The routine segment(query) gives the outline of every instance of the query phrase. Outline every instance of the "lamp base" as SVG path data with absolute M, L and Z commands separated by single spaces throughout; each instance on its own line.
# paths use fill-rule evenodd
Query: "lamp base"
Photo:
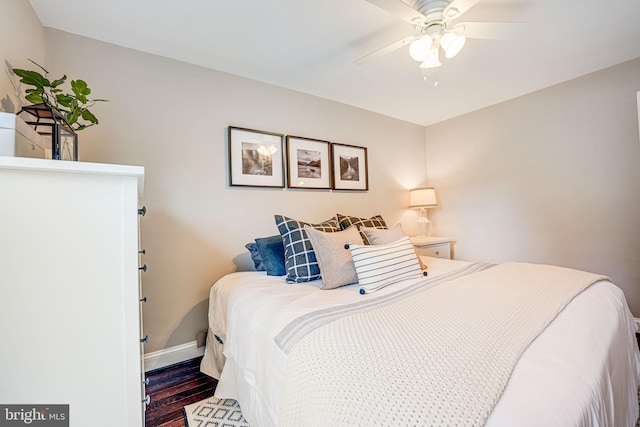
M 432 222 L 427 218 L 426 213 L 426 209 L 421 207 L 420 211 L 420 215 L 418 221 L 418 230 L 417 237 L 431 237 Z

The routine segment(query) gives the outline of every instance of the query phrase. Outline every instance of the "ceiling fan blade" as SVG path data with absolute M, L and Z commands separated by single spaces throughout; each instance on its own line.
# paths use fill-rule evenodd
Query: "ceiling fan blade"
M 412 8 L 400 0 L 366 0 L 370 3 L 375 5 L 400 18 L 412 24 L 422 24 L 426 18 L 423 14 Z
M 520 33 L 526 24 L 520 23 L 494 22 L 464 22 L 456 25 L 455 28 L 464 26 L 464 35 L 469 38 L 499 40 L 506 40 L 513 39 Z
M 404 38 L 384 47 L 370 53 L 355 60 L 354 61 L 355 64 L 360 65 L 368 62 L 379 57 L 394 51 L 408 45 L 413 41 L 419 37 L 415 35 L 413 35 Z
M 477 4 L 480 0 L 454 0 L 443 10 L 443 17 L 446 19 L 456 19 L 462 15 L 467 11 Z

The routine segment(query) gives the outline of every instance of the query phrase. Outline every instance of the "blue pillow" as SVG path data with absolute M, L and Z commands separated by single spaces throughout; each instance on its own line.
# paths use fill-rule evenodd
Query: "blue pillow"
M 282 276 L 286 274 L 284 248 L 283 241 L 280 235 L 276 235 L 268 237 L 255 239 L 256 245 L 264 267 L 268 275 L 273 276 Z
M 256 271 L 265 271 L 265 267 L 262 258 L 260 254 L 256 243 L 248 243 L 244 246 L 249 251 Z

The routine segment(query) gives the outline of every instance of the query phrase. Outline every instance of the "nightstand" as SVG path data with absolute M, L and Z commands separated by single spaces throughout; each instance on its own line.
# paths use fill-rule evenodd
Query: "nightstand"
M 411 242 L 418 251 L 419 255 L 449 259 L 453 259 L 451 247 L 454 241 L 453 239 L 444 237 L 424 237 L 414 236 L 410 238 Z

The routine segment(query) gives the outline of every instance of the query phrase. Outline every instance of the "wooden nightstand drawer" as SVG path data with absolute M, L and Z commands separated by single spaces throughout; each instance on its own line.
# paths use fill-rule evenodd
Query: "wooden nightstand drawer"
M 443 243 L 435 245 L 418 247 L 417 248 L 420 255 L 434 257 L 451 259 L 450 243 Z

